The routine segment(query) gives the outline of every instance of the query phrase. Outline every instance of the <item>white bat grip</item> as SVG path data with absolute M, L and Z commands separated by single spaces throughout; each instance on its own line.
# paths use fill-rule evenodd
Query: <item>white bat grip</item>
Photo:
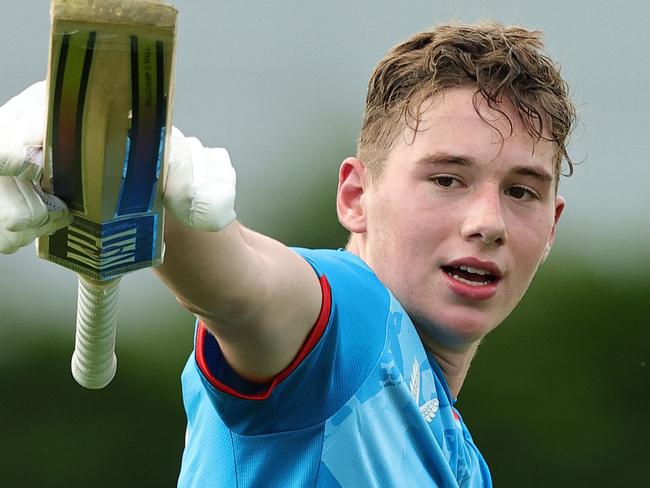
M 120 277 L 106 282 L 91 281 L 79 275 L 77 316 L 75 348 L 71 363 L 72 375 L 81 386 L 91 389 L 99 389 L 108 385 L 116 373 L 117 363 L 114 351 L 116 338 L 117 316 L 117 305 Z

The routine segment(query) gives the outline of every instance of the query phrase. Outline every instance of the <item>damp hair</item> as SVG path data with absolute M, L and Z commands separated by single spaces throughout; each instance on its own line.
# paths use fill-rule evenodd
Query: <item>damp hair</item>
M 467 86 L 475 88 L 474 106 L 480 117 L 478 106 L 481 97 L 486 100 L 489 107 L 503 114 L 513 129 L 512 119 L 499 107 L 506 100 L 513 106 L 525 129 L 535 140 L 552 142 L 556 148 L 553 164 L 557 184 L 564 160 L 566 164 L 565 175 L 571 176 L 574 165 L 567 151 L 568 138 L 576 122 L 576 110 L 569 96 L 568 85 L 561 76 L 559 67 L 543 50 L 542 33 L 515 26 L 506 26 L 493 22 L 481 22 L 476 24 L 462 24 L 458 23 L 438 25 L 433 30 L 419 33 L 390 50 L 376 67 L 369 81 L 363 120 L 357 147 L 357 157 L 365 163 L 373 176 L 379 176 L 386 156 L 403 130 L 408 127 L 417 132 L 424 101 L 447 89 Z M 502 139 L 510 135 L 501 133 Z

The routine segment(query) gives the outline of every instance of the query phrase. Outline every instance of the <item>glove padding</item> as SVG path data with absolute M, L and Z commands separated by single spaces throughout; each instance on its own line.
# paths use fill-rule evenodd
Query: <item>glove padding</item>
M 168 176 L 164 192 L 164 202 L 166 207 L 177 219 L 196 230 L 218 232 L 236 219 L 234 205 L 236 190 L 236 173 L 231 164 L 227 150 L 223 148 L 205 148 L 196 137 L 184 137 L 181 131 L 174 127 L 171 136 L 171 150 Z
M 63 202 L 55 196 L 46 194 L 42 191 L 38 182 L 42 173 L 43 156 L 42 150 L 45 116 L 45 82 L 40 82 L 31 86 L 0 108 L 0 253 L 11 253 L 31 243 L 35 238 L 52 233 L 70 224 L 72 218 Z

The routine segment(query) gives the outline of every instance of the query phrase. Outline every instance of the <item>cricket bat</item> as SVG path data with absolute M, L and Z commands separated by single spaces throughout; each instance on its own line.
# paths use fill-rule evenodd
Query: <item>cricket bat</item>
M 75 349 L 71 363 L 73 378 L 85 388 L 103 388 L 113 379 L 116 369 L 115 345 L 119 280 L 125 273 L 160 264 L 164 255 L 162 194 L 171 125 L 171 107 L 177 10 L 156 0 L 51 0 L 51 34 L 48 73 L 48 107 L 44 152 L 43 189 L 62 198 L 74 217 L 70 226 L 37 241 L 38 256 L 77 272 L 79 280 Z

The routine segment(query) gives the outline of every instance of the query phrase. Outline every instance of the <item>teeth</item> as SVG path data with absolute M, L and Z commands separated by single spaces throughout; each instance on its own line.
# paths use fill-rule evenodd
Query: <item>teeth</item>
M 458 267 L 460 268 L 460 269 L 465 271 L 483 276 L 488 274 L 490 273 L 484 270 L 480 269 L 479 269 L 464 265 L 462 265 Z
M 471 281 L 463 278 L 448 271 L 448 275 L 461 282 L 472 286 L 483 286 L 489 283 L 489 281 L 477 282 Z

